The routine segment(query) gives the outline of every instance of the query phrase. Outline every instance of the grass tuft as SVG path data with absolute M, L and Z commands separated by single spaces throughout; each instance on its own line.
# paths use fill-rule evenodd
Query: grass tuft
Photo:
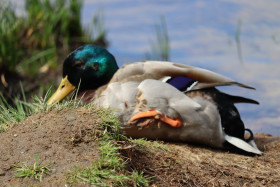
M 169 145 L 160 141 L 154 141 L 148 140 L 144 138 L 133 139 L 131 138 L 130 137 L 129 141 L 135 144 L 139 147 L 147 148 L 149 149 L 145 149 L 150 151 L 153 152 L 157 152 L 158 150 L 159 149 L 164 151 L 169 152 L 171 151 L 168 146 Z
M 133 171 L 131 176 L 131 180 L 132 180 L 135 187 L 138 186 L 136 187 L 141 187 L 145 186 L 144 187 L 148 186 L 148 183 L 151 182 L 152 177 L 146 178 L 148 177 L 144 177 L 144 175 L 143 171 L 139 172 L 137 171 Z
M 124 185 L 129 179 L 129 177 L 118 173 L 120 170 L 124 169 L 125 163 L 121 158 L 119 154 L 117 146 L 112 142 L 110 141 L 104 141 L 104 140 L 99 142 L 100 147 L 99 149 L 101 152 L 101 156 L 99 161 L 92 164 L 92 166 L 85 168 L 75 168 L 75 171 L 69 173 L 67 182 L 77 182 L 77 179 L 94 185 L 97 186 L 120 185 Z
M 16 173 L 16 176 L 22 178 L 33 178 L 40 181 L 41 182 L 44 175 L 50 174 L 51 170 L 49 167 L 53 164 L 52 163 L 46 164 L 38 164 L 38 157 L 36 157 L 35 163 L 32 165 L 28 165 L 28 163 L 22 163 L 21 165 L 13 167 Z
M 14 124 L 20 122 L 24 120 L 29 116 L 35 113 L 40 112 L 46 112 L 53 109 L 58 110 L 62 110 L 66 108 L 78 108 L 81 102 L 82 101 L 76 98 L 75 98 L 69 101 L 64 101 L 59 104 L 49 105 L 47 104 L 47 100 L 50 94 L 50 88 L 47 92 L 46 95 L 42 98 L 36 97 L 38 96 L 33 97 L 33 101 L 31 102 L 27 102 L 25 96 L 25 94 L 22 87 L 22 96 L 23 100 L 15 99 L 14 99 L 12 104 L 9 104 L 8 102 L 1 92 L 0 93 L 0 132 L 5 131 L 9 128 L 13 127 Z
M 243 63 L 244 62 L 242 53 L 241 40 L 240 38 L 241 34 L 242 24 L 242 20 L 238 20 L 237 28 L 235 34 L 235 40 L 237 48 L 237 52 L 240 63 Z
M 13 126 L 16 123 L 24 120 L 25 119 L 34 112 L 36 111 L 36 106 L 32 104 L 30 104 L 25 101 L 21 101 L 17 99 L 14 100 L 13 105 L 15 106 L 10 105 L 1 93 L 0 94 L 0 131 L 4 131 L 8 128 Z
M 117 140 L 117 141 L 125 137 L 119 133 L 119 129 L 120 123 L 117 116 L 115 115 L 113 115 L 112 111 L 108 110 L 109 109 L 100 108 L 97 112 L 99 116 L 101 119 L 100 125 L 104 130 L 104 134 L 103 132 L 104 138 L 106 138 L 109 140 Z
M 155 27 L 156 38 L 156 42 L 151 42 L 151 54 L 149 53 L 146 55 L 148 59 L 157 60 L 161 60 L 166 61 L 170 60 L 170 45 L 168 31 L 166 21 L 164 17 L 162 16 L 160 20 L 160 24 L 156 24 Z

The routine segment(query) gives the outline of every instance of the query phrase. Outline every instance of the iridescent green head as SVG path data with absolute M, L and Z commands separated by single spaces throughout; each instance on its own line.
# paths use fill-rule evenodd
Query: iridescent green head
M 63 66 L 63 79 L 60 84 L 60 85 L 54 95 L 49 99 L 48 103 L 50 104 L 55 103 L 61 100 L 79 86 L 80 91 L 91 89 L 96 89 L 99 87 L 108 83 L 114 74 L 118 69 L 118 67 L 114 56 L 105 49 L 101 47 L 93 45 L 86 45 L 81 47 L 70 53 L 68 57 L 65 60 Z
M 63 66 L 63 78 L 68 74 L 68 79 L 70 83 L 77 87 L 81 81 L 79 90 L 93 89 L 97 88 L 107 83 L 118 69 L 116 61 L 113 55 L 111 54 L 105 49 L 101 47 L 93 45 L 86 45 L 77 49 L 70 54 L 65 60 Z

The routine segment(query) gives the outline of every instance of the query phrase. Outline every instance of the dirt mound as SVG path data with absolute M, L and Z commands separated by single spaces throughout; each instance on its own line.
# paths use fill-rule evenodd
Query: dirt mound
M 99 125 L 100 120 L 97 114 L 87 109 L 75 109 L 53 110 L 47 113 L 37 114 L 28 118 L 11 129 L 6 132 L 0 134 L 0 186 L 65 186 L 68 172 L 73 171 L 75 167 L 85 167 L 90 165 L 99 159 L 98 138 L 103 132 Z M 148 177 L 152 177 L 151 186 L 208 186 L 212 185 L 257 186 L 280 186 L 280 138 L 259 134 L 257 137 L 256 142 L 260 148 L 266 153 L 262 156 L 248 156 L 230 152 L 181 143 L 166 143 L 168 150 L 153 145 L 152 141 L 149 145 L 137 145 L 130 142 L 119 142 L 120 152 L 124 160 L 127 160 L 126 170 L 131 171 L 135 170 L 144 172 L 144 176 Z M 41 182 L 32 178 L 17 178 L 13 166 L 26 162 L 32 164 L 37 158 L 40 164 L 52 164 L 48 167 L 52 170 L 50 174 L 44 176 Z M 74 186 L 82 186 L 86 184 L 78 182 Z
M 247 156 L 235 153 L 228 152 L 223 150 L 219 150 L 181 143 L 168 143 L 170 151 L 168 152 L 159 151 L 151 153 L 145 149 L 138 149 L 126 151 L 125 155 L 130 158 L 132 167 L 136 168 L 143 171 L 150 176 L 153 176 L 153 183 L 156 186 L 280 186 L 280 138 L 270 136 L 258 135 L 257 141 L 262 149 L 266 153 L 262 156 Z
M 96 139 L 96 133 L 98 133 L 98 119 L 96 115 L 86 110 L 76 110 L 67 109 L 60 111 L 52 111 L 48 113 L 38 114 L 30 117 L 5 133 L 0 134 L 0 140 L 1 144 L 0 151 L 0 186 L 21 186 L 40 185 L 45 186 L 49 184 L 61 186 L 65 184 L 67 172 L 71 170 L 76 166 L 78 167 L 89 166 L 91 162 L 99 158 L 98 153 Z M 50 167 L 51 171 L 51 175 L 45 177 L 41 183 L 33 179 L 25 178 L 27 179 L 16 178 L 12 167 L 24 162 L 31 164 L 35 163 L 36 158 L 38 158 L 39 164 L 46 165 L 51 163 Z

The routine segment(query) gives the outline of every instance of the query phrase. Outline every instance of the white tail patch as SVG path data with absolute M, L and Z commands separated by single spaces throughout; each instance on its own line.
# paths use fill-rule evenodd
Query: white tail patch
M 226 135 L 225 136 L 225 140 L 231 144 L 247 152 L 253 153 L 255 154 L 262 155 L 262 152 L 256 147 L 255 143 L 252 145 L 251 145 L 243 140 L 240 139 L 232 136 Z

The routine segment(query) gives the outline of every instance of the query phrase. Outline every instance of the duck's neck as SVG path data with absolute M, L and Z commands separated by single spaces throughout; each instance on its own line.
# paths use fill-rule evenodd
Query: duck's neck
M 92 89 L 90 90 L 79 91 L 79 93 L 77 94 L 77 98 L 78 102 L 80 100 L 83 102 L 80 104 L 85 105 L 90 103 L 95 99 L 96 89 Z

